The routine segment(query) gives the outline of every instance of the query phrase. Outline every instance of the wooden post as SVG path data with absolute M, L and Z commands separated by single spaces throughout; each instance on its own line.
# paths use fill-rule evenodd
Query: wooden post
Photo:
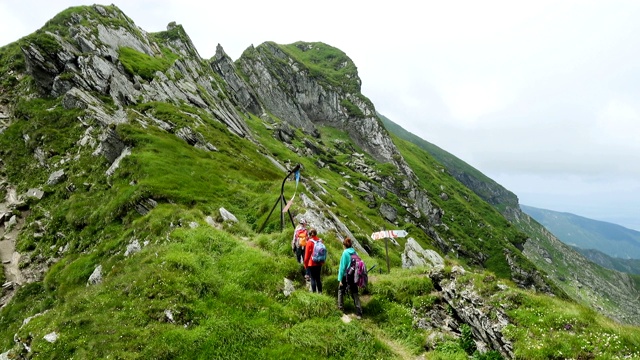
M 386 255 L 386 259 L 388 271 L 389 275 L 390 273 L 390 262 L 388 252 L 388 238 L 385 237 L 385 245 Z

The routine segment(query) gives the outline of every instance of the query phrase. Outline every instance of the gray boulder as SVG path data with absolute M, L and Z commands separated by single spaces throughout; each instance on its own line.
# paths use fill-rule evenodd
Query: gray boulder
M 94 270 L 90 276 L 87 283 L 87 286 L 92 285 L 94 285 L 102 283 L 102 265 L 98 265 Z
M 137 239 L 133 241 L 128 245 L 124 255 L 127 256 L 132 255 L 141 251 L 141 246 L 138 240 Z
M 411 268 L 425 266 L 430 266 L 432 267 L 444 265 L 444 259 L 436 252 L 432 250 L 426 250 L 421 247 L 414 238 L 410 237 L 405 245 L 405 249 L 402 255 L 402 268 Z
M 392 206 L 386 203 L 382 203 L 380 207 L 380 212 L 384 218 L 390 222 L 394 223 L 397 219 L 397 210 Z
M 238 219 L 231 213 L 222 207 L 219 209 L 221 217 L 225 220 L 224 221 L 238 222 Z
M 39 200 L 43 199 L 44 193 L 41 189 L 35 188 L 30 188 L 25 195 L 27 197 L 35 198 Z
M 284 295 L 287 297 L 291 295 L 295 289 L 294 286 L 293 281 L 290 280 L 286 278 L 284 280 Z
M 55 185 L 61 182 L 66 178 L 64 170 L 61 169 L 52 173 L 49 177 L 46 183 L 48 185 Z

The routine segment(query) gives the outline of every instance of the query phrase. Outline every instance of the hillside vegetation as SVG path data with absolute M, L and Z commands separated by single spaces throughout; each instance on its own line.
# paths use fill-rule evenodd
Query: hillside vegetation
M 360 93 L 358 73 L 341 51 L 321 43 L 262 44 L 231 63 L 221 49 L 213 60 L 200 59 L 182 27 L 171 23 L 165 33 L 145 34 L 115 6 L 93 6 L 66 9 L 37 32 L 0 49 L 0 113 L 8 115 L 0 130 L 0 188 L 5 196 L 1 237 L 15 247 L 20 259 L 4 266 L 22 273 L 11 287 L 3 288 L 0 316 L 0 348 L 3 357 L 17 359 L 300 359 L 564 359 L 640 359 L 640 329 L 614 321 L 575 301 L 520 251 L 528 238 L 489 204 L 450 175 L 434 157 L 416 145 L 377 129 L 380 123 L 369 100 Z M 268 216 L 283 187 L 285 200 L 293 199 L 290 215 L 309 219 L 327 245 L 329 257 L 323 269 L 324 293 L 310 293 L 291 251 L 292 226 L 286 213 L 283 230 L 279 210 Z M 344 315 L 336 306 L 341 239 L 350 235 L 371 271 L 369 284 L 362 292 L 364 319 L 356 320 L 350 299 Z M 406 265 L 412 243 L 441 256 L 442 264 Z M 386 273 L 387 251 L 384 241 L 372 241 L 370 234 L 381 229 L 405 229 L 410 236 L 388 245 L 390 271 Z M 300 183 L 282 180 L 297 163 L 302 167 Z

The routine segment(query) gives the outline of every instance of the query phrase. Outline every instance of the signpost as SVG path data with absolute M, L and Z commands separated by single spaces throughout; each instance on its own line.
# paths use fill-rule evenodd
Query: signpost
M 403 230 L 386 230 L 373 233 L 371 236 L 372 240 L 376 240 L 384 238 L 385 240 L 386 259 L 387 263 L 388 273 L 390 273 L 390 265 L 388 251 L 388 238 L 403 238 L 408 235 L 407 231 Z

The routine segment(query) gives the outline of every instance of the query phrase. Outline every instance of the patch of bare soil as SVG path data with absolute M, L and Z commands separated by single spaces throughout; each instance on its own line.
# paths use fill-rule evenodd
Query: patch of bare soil
M 4 274 L 6 279 L 0 290 L 0 306 L 4 306 L 13 296 L 18 286 L 24 282 L 21 272 L 19 268 L 20 254 L 15 251 L 15 242 L 18 234 L 24 223 L 24 219 L 15 215 L 14 221 L 9 221 L 13 216 L 5 215 L 2 223 L 0 223 L 0 259 L 2 262 Z M 16 189 L 8 188 L 6 197 L 3 202 L 0 202 L 0 216 L 11 213 L 11 206 L 17 202 Z

